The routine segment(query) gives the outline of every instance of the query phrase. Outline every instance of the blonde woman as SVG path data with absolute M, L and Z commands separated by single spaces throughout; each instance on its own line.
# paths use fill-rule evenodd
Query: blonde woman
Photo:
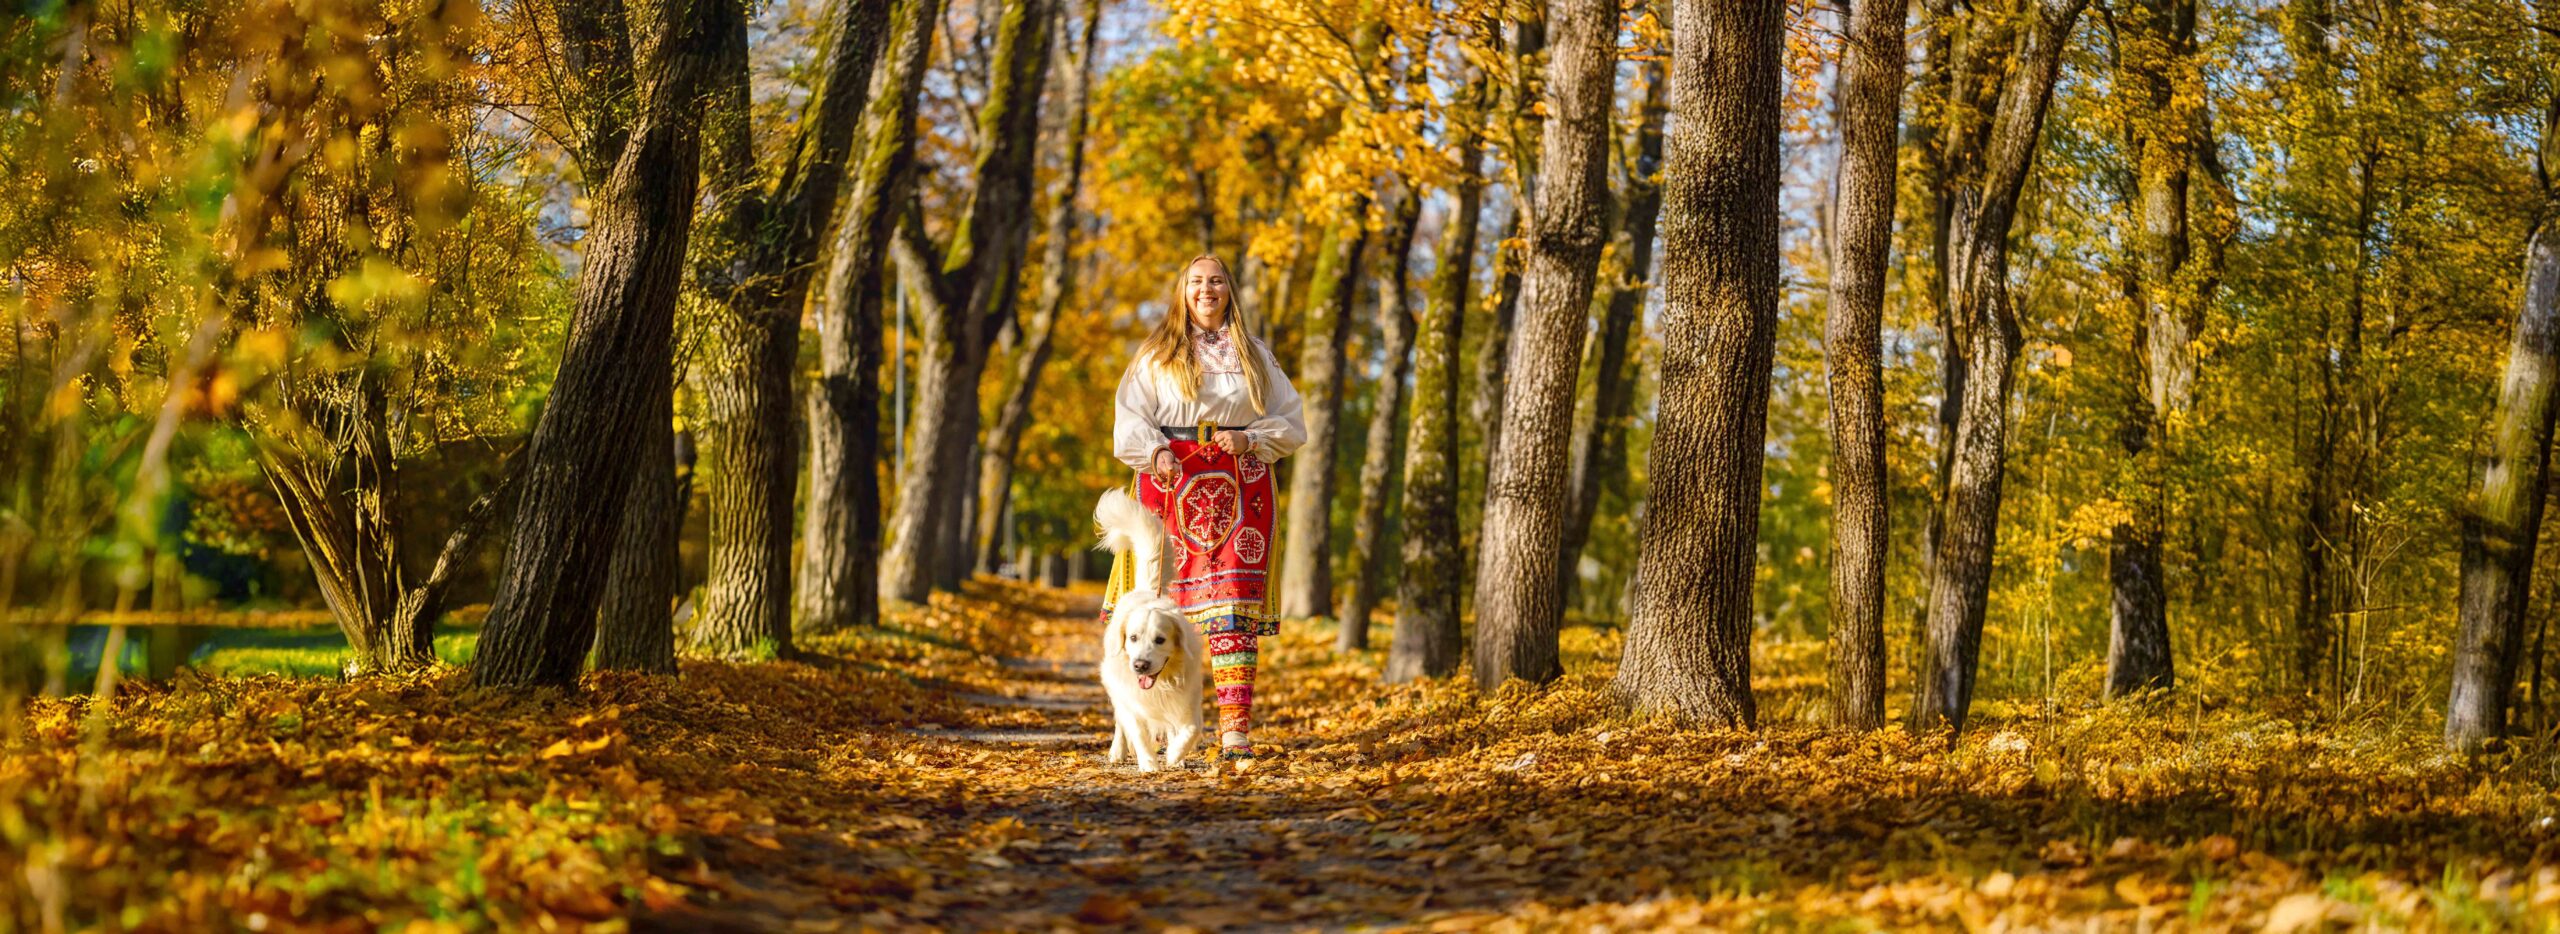
M 1224 261 L 1204 254 L 1185 264 L 1174 287 L 1174 306 L 1139 346 L 1116 391 L 1115 456 L 1140 474 L 1134 483 L 1140 501 L 1165 521 L 1178 565 L 1166 593 L 1205 635 L 1219 715 L 1220 757 L 1241 767 L 1252 758 L 1251 709 L 1259 637 L 1276 634 L 1277 623 L 1265 610 L 1264 600 L 1276 509 L 1271 464 L 1295 451 L 1307 438 L 1301 399 L 1268 347 L 1249 335 L 1233 295 L 1233 280 Z M 1116 568 L 1103 611 L 1123 585 L 1123 573 Z

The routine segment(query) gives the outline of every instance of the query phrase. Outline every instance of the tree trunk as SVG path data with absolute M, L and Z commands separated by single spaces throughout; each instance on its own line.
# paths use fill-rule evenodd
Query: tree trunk
M 625 504 L 625 513 L 612 560 L 608 587 L 599 614 L 594 666 L 599 669 L 642 671 L 673 674 L 676 670 L 673 613 L 678 596 L 682 594 L 680 540 L 690 495 L 695 457 L 689 431 L 679 435 L 668 422 L 635 438 L 635 474 Z
M 1470 467 L 1487 478 L 1500 448 L 1506 421 L 1502 418 L 1512 333 L 1521 291 L 1524 249 L 1517 241 L 1538 172 L 1538 139 L 1543 122 L 1538 89 L 1546 48 L 1547 0 L 1526 0 L 1512 25 L 1515 31 L 1505 84 L 1506 106 L 1498 117 L 1494 143 L 1506 152 L 1512 170 L 1509 188 L 1512 207 L 1496 237 L 1494 297 L 1479 354 L 1469 409 L 1469 422 L 1479 430 L 1479 459 Z M 1479 511 L 1483 500 L 1482 478 L 1468 480 L 1474 485 Z
M 2140 310 L 2136 358 L 2142 390 L 2128 407 L 2127 423 L 2119 434 L 2129 459 L 2137 466 L 2131 520 L 2116 530 L 2109 568 L 2112 590 L 2107 686 L 2109 697 L 2174 685 L 2162 550 L 2167 518 L 2169 474 L 2183 447 L 2170 435 L 2192 403 L 2203 314 L 2218 283 L 2218 246 L 2210 244 L 2202 257 L 2192 256 L 2189 211 L 2190 175 L 2200 149 L 2214 142 L 2195 130 L 2203 125 L 2200 99 L 2175 89 L 2196 84 L 2194 38 L 2197 10 L 2192 0 L 2150 0 L 2127 5 L 2115 22 L 2121 87 L 2137 100 L 2127 108 L 2129 145 L 2135 165 L 2138 218 L 2136 303 Z
M 709 323 L 702 383 L 710 480 L 707 491 L 709 550 L 702 609 L 690 636 L 691 647 L 720 657 L 791 653 L 791 515 L 797 465 L 790 389 L 800 331 L 798 308 L 767 307 L 745 315 L 733 306 L 728 313 L 714 312 Z
M 2542 217 L 2526 247 L 2524 299 L 2515 327 L 2496 408 L 2478 457 L 2480 481 L 2474 499 L 2461 514 L 2463 546 L 2458 628 L 2445 731 L 2447 746 L 2464 751 L 2478 750 L 2506 733 L 2507 711 L 2522 648 L 2522 631 L 2541 519 L 2560 380 L 2560 198 L 2554 198 L 2547 172 L 2560 168 L 2560 96 L 2552 98 L 2537 159 L 2537 176 L 2546 184 Z
M 937 512 L 944 519 L 937 534 L 940 553 L 935 560 L 935 589 L 957 593 L 976 567 L 972 535 L 978 523 L 977 510 L 978 468 L 983 458 L 977 444 L 982 424 L 979 387 L 987 361 L 982 357 L 978 364 L 979 377 L 972 381 L 961 429 L 969 443 L 954 446 L 957 463 L 956 482 L 946 486 L 946 494 L 953 499 Z
M 1294 618 L 1317 617 L 1331 610 L 1331 503 L 1337 483 L 1335 463 L 1344 378 L 1343 367 L 1367 234 L 1360 219 L 1365 211 L 1365 200 L 1347 209 L 1344 219 L 1328 232 L 1319 252 L 1307 309 L 1296 382 L 1302 394 L 1308 438 L 1291 459 L 1284 554 L 1281 564 L 1279 615 Z
M 275 492 L 332 617 L 348 642 L 350 675 L 412 669 L 433 664 L 433 656 L 406 650 L 413 639 L 394 639 L 394 613 L 405 586 L 392 510 L 396 503 L 396 470 L 386 425 L 386 393 L 379 374 L 359 365 L 341 371 L 296 375 L 284 394 L 292 415 L 275 433 L 285 440 L 263 444 L 258 464 Z
M 2006 439 L 2007 402 L 2020 335 L 2008 290 L 2008 240 L 2018 198 L 2040 145 L 2040 131 L 2065 46 L 2086 0 L 2035 0 L 2018 26 L 2017 67 L 2006 76 L 1975 167 L 1958 180 L 1949 232 L 1952 274 L 1945 303 L 1962 343 L 1950 347 L 1951 367 L 1960 355 L 1963 378 L 1934 555 L 1928 573 L 1928 612 L 1914 720 L 1918 726 L 1961 730 L 1971 700 L 1996 541 Z M 1981 55 L 2005 53 L 1974 44 Z
M 1757 720 L 1750 684 L 1750 644 L 1764 442 L 1779 289 L 1779 98 L 1785 7 L 1781 0 L 1673 0 L 1673 105 L 1680 113 L 1667 146 L 1662 388 L 1648 471 L 1652 486 L 1640 540 L 1636 598 L 1616 686 L 1638 712 L 1664 712 L 1689 721 L 1748 728 Z
M 594 215 L 575 293 L 569 335 L 548 402 L 529 443 L 511 543 L 474 662 L 474 678 L 485 686 L 573 685 L 593 641 L 593 629 L 632 472 L 626 445 L 648 420 L 668 418 L 664 408 L 650 408 L 672 367 L 669 338 L 694 207 L 701 101 L 729 30 L 743 29 L 743 15 L 733 2 L 669 3 L 657 13 L 666 30 L 653 61 L 658 72 L 615 168 L 593 198 Z
M 1523 219 L 1521 205 L 1516 195 L 1513 207 L 1497 234 L 1492 304 L 1486 316 L 1485 333 L 1478 352 L 1472 390 L 1469 396 L 1469 423 L 1478 428 L 1480 461 L 1477 467 L 1489 477 L 1490 467 L 1499 452 L 1505 426 L 1503 411 L 1512 338 L 1520 295 L 1522 272 L 1522 250 L 1515 246 Z M 1484 492 L 1478 489 L 1479 507 Z
M 938 0 L 898 0 L 891 13 L 889 31 L 872 79 L 880 92 L 868 102 L 838 225 L 839 240 L 832 252 L 822 299 L 815 311 L 822 368 L 808 398 L 810 487 L 805 512 L 798 597 L 798 631 L 820 633 L 874 625 L 878 622 L 879 564 L 882 525 L 878 467 L 884 453 L 880 427 L 880 369 L 886 356 L 882 343 L 886 260 L 894 226 L 914 181 L 918 98 L 940 6 Z
M 1404 419 L 1406 380 L 1411 371 L 1416 325 L 1410 307 L 1407 279 L 1411 248 L 1421 204 L 1421 192 L 1408 189 L 1395 201 L 1388 226 L 1378 241 L 1384 249 L 1379 288 L 1378 323 L 1382 337 L 1385 377 L 1377 386 L 1360 475 L 1360 500 L 1354 517 L 1350 583 L 1341 605 L 1337 648 L 1342 651 L 1367 650 L 1370 615 L 1377 604 L 1386 548 L 1387 501 L 1402 453 L 1396 437 Z
M 1883 725 L 1886 649 L 1883 625 L 1886 562 L 1890 547 L 1884 391 L 1881 374 L 1881 322 L 1896 205 L 1897 137 L 1904 70 L 1907 0 L 1860 0 L 1850 7 L 1839 88 L 1841 147 L 1835 189 L 1831 267 L 1824 347 L 1830 390 L 1831 475 L 1834 491 L 1829 612 L 1831 663 L 1829 682 L 1834 723 L 1852 729 L 1875 729 Z
M 1568 606 L 1579 589 L 1581 560 L 1604 490 L 1618 485 L 1626 474 L 1625 432 L 1632 412 L 1636 374 L 1634 348 L 1638 317 L 1645 299 L 1661 206 L 1659 173 L 1663 150 L 1662 132 L 1667 81 L 1660 61 L 1643 64 L 1644 96 L 1638 106 L 1634 150 L 1626 166 L 1626 188 L 1620 197 L 1622 232 L 1605 277 L 1595 365 L 1592 417 L 1578 425 L 1571 444 L 1567 522 L 1559 563 L 1559 578 Z
M 1484 180 L 1480 104 L 1490 89 L 1487 77 L 1480 74 L 1452 105 L 1449 130 L 1458 155 L 1452 211 L 1443 229 L 1414 353 L 1413 416 L 1407 439 L 1402 549 L 1394 633 L 1383 678 L 1390 684 L 1453 674 L 1464 650 L 1459 602 L 1465 559 L 1459 543 L 1458 510 L 1460 348 L 1473 273 Z
M 866 108 L 874 64 L 888 23 L 885 4 L 837 0 L 821 33 L 827 39 L 818 64 L 819 85 L 799 114 L 779 172 L 768 177 L 752 147 L 745 34 L 733 37 L 709 133 L 714 242 L 705 250 L 695 277 L 711 297 L 707 341 L 715 364 L 704 369 L 704 393 L 709 470 L 709 579 L 691 641 L 711 654 L 791 654 L 793 502 L 798 464 L 792 380 L 797 367 L 799 334 L 809 284 L 832 223 L 855 135 Z
M 1049 65 L 1051 0 L 1007 0 L 1002 11 L 990 74 L 994 77 L 978 116 L 975 184 L 967 213 L 946 250 L 936 250 L 923 230 L 919 207 L 911 202 L 898 230 L 895 254 L 903 277 L 916 297 L 924 340 L 912 434 L 898 477 L 900 494 L 881 571 L 879 592 L 882 599 L 922 603 L 935 586 L 955 584 L 967 567 L 943 568 L 942 549 L 957 540 L 965 562 L 967 525 L 952 526 L 952 511 L 965 510 L 975 489 L 965 483 L 977 437 L 978 382 L 994 338 L 1015 304 L 1012 300 L 1027 244 L 1040 103 Z
M 1073 288 L 1073 248 L 1079 217 L 1075 206 L 1081 190 L 1093 55 L 1098 28 L 1099 0 L 1080 0 L 1074 37 L 1066 47 L 1063 97 L 1068 108 L 1059 142 L 1064 168 L 1056 196 L 1043 223 L 1046 231 L 1041 282 L 1033 317 L 1021 327 L 1022 340 L 1009 393 L 986 440 L 980 466 L 978 539 L 985 544 L 981 569 L 993 573 L 1000 558 L 1003 535 L 999 524 L 1007 521 L 1014 461 L 1053 342 L 1054 329 L 1062 306 Z
M 1488 474 L 1476 585 L 1477 631 L 1474 673 L 1488 692 L 1510 677 L 1545 682 L 1561 675 L 1557 641 L 1561 595 L 1556 573 L 1566 507 L 1566 463 L 1582 344 L 1604 234 L 1602 206 L 1608 195 L 1605 164 L 1618 16 L 1617 0 L 1560 0 L 1550 12 L 1553 42 L 1546 86 L 1549 115 L 1544 126 L 1534 210 L 1525 225 L 1527 248 L 1521 302 L 1502 412 L 1508 423 Z

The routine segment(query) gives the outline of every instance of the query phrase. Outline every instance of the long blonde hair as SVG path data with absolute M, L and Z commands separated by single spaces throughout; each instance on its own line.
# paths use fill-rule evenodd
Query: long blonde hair
M 1183 263 L 1173 280 L 1173 301 L 1166 316 L 1141 344 L 1136 355 L 1170 377 L 1186 400 L 1196 400 L 1201 375 L 1194 354 L 1191 319 L 1183 284 L 1191 267 L 1204 260 L 1216 263 L 1229 282 L 1226 294 L 1224 329 L 1239 354 L 1249 399 L 1257 415 L 1265 412 L 1263 350 L 1245 325 L 1246 311 L 1237 299 L 1234 278 L 1225 261 L 1214 255 L 1204 253 Z

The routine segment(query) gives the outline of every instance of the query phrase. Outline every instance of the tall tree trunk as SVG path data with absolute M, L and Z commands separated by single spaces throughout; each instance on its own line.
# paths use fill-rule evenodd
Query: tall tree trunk
M 918 98 L 940 8 L 939 0 L 898 0 L 891 11 L 889 30 L 872 79 L 878 93 L 867 103 L 823 292 L 815 314 L 822 369 L 808 395 L 810 489 L 805 509 L 797 603 L 800 632 L 831 632 L 878 623 L 878 576 L 882 526 L 878 466 L 884 455 L 880 426 L 883 309 L 891 234 L 914 182 Z
M 1327 234 L 1320 249 L 1307 307 L 1296 382 L 1302 394 L 1308 438 L 1292 458 L 1278 614 L 1285 617 L 1315 617 L 1331 610 L 1331 503 L 1337 483 L 1335 459 L 1344 381 L 1343 367 L 1367 234 L 1361 220 L 1366 208 L 1365 199 L 1351 206 Z
M 679 434 L 668 421 L 634 438 L 635 472 L 624 507 L 625 513 L 611 563 L 608 588 L 600 610 L 594 660 L 595 668 L 675 673 L 674 603 L 682 592 L 680 540 L 689 498 L 695 457 L 689 431 Z
M 979 376 L 970 384 L 968 409 L 959 413 L 964 416 L 959 430 L 964 433 L 969 443 L 954 446 L 958 467 L 956 483 L 946 485 L 945 494 L 953 499 L 938 512 L 944 519 L 937 534 L 940 553 L 935 560 L 935 589 L 957 593 L 976 565 L 971 536 L 977 526 L 978 469 L 983 458 L 977 444 L 983 421 L 979 398 L 990 347 L 983 351 L 977 367 Z
M 615 167 L 595 194 L 593 221 L 574 296 L 568 339 L 547 404 L 529 443 L 510 545 L 474 661 L 474 678 L 485 686 L 573 685 L 588 652 L 632 471 L 625 445 L 649 420 L 667 418 L 665 409 L 651 407 L 672 368 L 669 341 L 695 201 L 701 105 L 728 31 L 744 28 L 742 11 L 730 0 L 666 0 L 655 21 L 666 25 L 653 60 L 657 72 Z
M 1046 236 L 1039 293 L 1032 318 L 1021 326 L 1022 337 L 1010 390 L 985 443 L 980 468 L 978 538 L 984 550 L 980 568 L 992 574 L 1000 560 L 1004 536 L 999 523 L 1006 523 L 1014 461 L 1052 345 L 1055 326 L 1062 306 L 1073 287 L 1073 248 L 1079 217 L 1075 206 L 1081 187 L 1093 54 L 1098 28 L 1099 0 L 1080 0 L 1073 39 L 1063 47 L 1066 55 L 1062 96 L 1068 108 L 1059 142 L 1064 166 L 1056 197 L 1044 221 Z
M 1890 548 L 1884 395 L 1881 373 L 1881 321 L 1896 205 L 1897 138 L 1905 60 L 1905 25 L 1909 0 L 1859 0 L 1850 7 L 1839 85 L 1841 147 L 1835 187 L 1831 273 L 1824 346 L 1830 393 L 1831 475 L 1834 492 L 1829 613 L 1831 660 L 1829 680 L 1833 722 L 1854 729 L 1875 729 L 1883 725 L 1886 651 L 1883 624 L 1886 561 Z
M 1961 729 L 1971 698 L 1997 534 L 2006 440 L 2007 402 L 2020 335 L 2008 288 L 2008 241 L 2018 199 L 2040 145 L 2040 130 L 2071 31 L 2088 0 L 2034 0 L 2022 9 L 2015 69 L 2006 76 L 1974 170 L 1957 182 L 1949 238 L 1953 262 L 1945 307 L 1950 309 L 1961 344 L 1950 347 L 1950 360 L 1961 354 L 1964 375 L 1935 553 L 1929 569 L 1928 616 L 1914 719 L 1919 726 Z M 1982 54 L 2000 54 L 1976 44 Z
M 1414 352 L 1413 420 L 1407 435 L 1402 554 L 1394 632 L 1383 677 L 1391 684 L 1454 673 L 1464 650 L 1459 602 L 1464 564 L 1458 528 L 1460 349 L 1473 272 L 1484 179 L 1480 105 L 1490 90 L 1487 77 L 1480 74 L 1452 104 L 1449 131 L 1458 155 L 1452 209 L 1439 241 L 1435 266 Z
M 1525 248 L 1517 241 L 1537 177 L 1539 136 L 1543 121 L 1540 88 L 1546 49 L 1547 0 L 1515 0 L 1505 15 L 1513 18 L 1514 35 L 1505 83 L 1505 106 L 1499 113 L 1494 141 L 1508 156 L 1511 207 L 1496 238 L 1494 297 L 1478 357 L 1468 421 L 1480 431 L 1478 461 L 1470 467 L 1487 477 L 1500 447 L 1506 420 L 1502 417 L 1513 328 L 1521 290 Z M 1472 479 L 1479 509 L 1483 501 L 1482 478 Z
M 1568 511 L 1558 577 L 1569 606 L 1580 584 L 1579 565 L 1604 491 L 1625 477 L 1625 432 L 1632 414 L 1635 378 L 1634 349 L 1638 317 L 1645 299 L 1662 201 L 1658 175 L 1663 153 L 1662 130 L 1668 81 L 1659 60 L 1643 64 L 1644 95 L 1639 104 L 1633 149 L 1625 164 L 1626 186 L 1618 200 L 1622 228 L 1616 247 L 1604 266 L 1591 419 L 1578 424 L 1570 446 Z
M 1670 713 L 1682 719 L 1749 728 L 1757 719 L 1750 683 L 1750 644 L 1764 440 L 1779 289 L 1779 82 L 1785 9 L 1781 0 L 1673 0 L 1673 105 L 1680 114 L 1669 140 L 1666 197 L 1662 386 L 1655 434 L 1647 466 L 1652 485 L 1640 540 L 1635 603 L 1616 685 L 1638 711 Z
M 876 59 L 887 27 L 888 6 L 866 0 L 835 0 L 824 28 L 818 86 L 799 113 L 781 166 L 771 175 L 758 163 L 752 140 L 745 33 L 732 36 L 708 135 L 713 241 L 701 254 L 696 277 L 711 298 L 706 336 L 716 364 L 703 368 L 709 467 L 709 578 L 692 642 L 712 654 L 791 653 L 793 502 L 798 464 L 792 381 L 797 367 L 800 324 L 812 275 L 832 225 L 854 139 L 866 109 Z
M 1403 451 L 1397 443 L 1398 428 L 1404 421 L 1406 379 L 1411 372 L 1416 326 L 1410 307 L 1407 274 L 1422 194 L 1408 187 L 1394 203 L 1388 224 L 1378 240 L 1383 250 L 1379 288 L 1378 323 L 1382 338 L 1385 377 L 1377 386 L 1360 475 L 1360 500 L 1354 517 L 1350 584 L 1342 600 L 1337 648 L 1344 651 L 1368 649 L 1369 618 L 1378 601 L 1386 535 L 1387 499 Z
M 2506 733 L 2507 711 L 2523 646 L 2522 630 L 2540 527 L 2560 381 L 2560 201 L 2550 173 L 2560 169 L 2560 95 L 2550 102 L 2536 161 L 2537 177 L 2545 187 L 2541 218 L 2526 248 L 2524 298 L 2515 327 L 2496 408 L 2478 456 L 2480 485 L 2461 516 L 2463 546 L 2458 629 L 2445 731 L 2445 743 L 2458 750 L 2476 750 Z
M 1002 322 L 1010 314 L 1027 241 L 1040 104 L 1048 69 L 1054 0 L 1006 0 L 1001 16 L 991 68 L 992 82 L 978 114 L 976 169 L 967 212 L 947 249 L 937 250 L 924 233 L 919 207 L 910 202 L 894 251 L 902 276 L 917 299 L 924 340 L 912 433 L 898 479 L 901 489 L 878 585 L 881 599 L 922 603 L 937 584 L 953 584 L 966 567 L 945 571 L 941 551 L 951 543 L 952 511 L 965 510 L 975 489 L 965 484 L 977 438 L 979 377 Z M 966 525 L 960 525 L 961 554 L 965 556 Z
M 1556 574 L 1566 508 L 1566 463 L 1582 344 L 1604 234 L 1602 205 L 1608 196 L 1605 161 L 1618 17 L 1617 0 L 1562 0 L 1551 8 L 1552 46 L 1546 85 L 1549 118 L 1545 121 L 1534 205 L 1524 229 L 1528 240 L 1521 301 L 1502 413 L 1508 424 L 1488 475 L 1476 586 L 1475 676 L 1487 691 L 1512 677 L 1545 682 L 1561 675 L 1557 641 L 1561 596 Z
M 2190 180 L 2200 150 L 2214 145 L 2203 129 L 2202 101 L 2176 88 L 2196 86 L 2194 52 L 2197 9 L 2192 0 L 2148 0 L 2127 5 L 2115 24 L 2121 88 L 2136 98 L 2127 109 L 2129 142 L 2135 169 L 2140 227 L 2135 295 L 2141 315 L 2136 346 L 2141 388 L 2128 407 L 2127 422 L 2119 434 L 2127 454 L 2138 467 L 2131 520 L 2116 529 L 2109 567 L 2112 590 L 2107 688 L 2109 696 L 2174 685 L 2162 548 L 2166 526 L 2170 466 L 2180 455 L 2180 442 L 2170 435 L 2192 403 L 2201 320 L 2218 282 L 2219 245 L 2210 241 L 2201 257 L 2191 249 Z
M 1469 424 L 1478 427 L 1480 461 L 1475 468 L 1489 474 L 1491 464 L 1500 448 L 1506 420 L 1502 418 L 1512 336 L 1519 302 L 1522 270 L 1522 250 L 1515 245 L 1523 219 L 1522 199 L 1515 195 L 1514 206 L 1495 235 L 1497 244 L 1491 306 L 1486 311 L 1484 333 L 1477 356 L 1472 389 L 1469 394 Z M 1479 507 L 1482 494 L 1478 489 Z

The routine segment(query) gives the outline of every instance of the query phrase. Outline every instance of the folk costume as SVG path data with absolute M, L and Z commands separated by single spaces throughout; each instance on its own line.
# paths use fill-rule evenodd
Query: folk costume
M 1118 385 L 1114 432 L 1116 457 L 1138 472 L 1134 487 L 1138 500 L 1165 521 L 1177 566 L 1165 593 L 1205 635 L 1218 711 L 1222 758 L 1250 758 L 1251 706 L 1259 637 L 1277 634 L 1277 624 L 1264 605 L 1269 561 L 1275 549 L 1276 499 L 1271 464 L 1295 451 L 1307 438 L 1301 399 L 1266 345 L 1237 346 L 1224 329 L 1191 329 L 1190 336 L 1199 386 L 1188 394 L 1180 379 L 1144 357 L 1133 361 Z M 1107 621 L 1118 594 L 1130 587 L 1135 572 L 1123 556 L 1106 588 L 1103 618 Z M 1250 451 L 1231 456 L 1212 442 L 1215 431 L 1240 430 L 1252 440 Z M 1182 476 L 1168 486 L 1150 471 L 1159 450 L 1170 450 L 1179 462 Z M 1258 366 L 1263 382 L 1263 405 L 1254 406 L 1244 367 Z

